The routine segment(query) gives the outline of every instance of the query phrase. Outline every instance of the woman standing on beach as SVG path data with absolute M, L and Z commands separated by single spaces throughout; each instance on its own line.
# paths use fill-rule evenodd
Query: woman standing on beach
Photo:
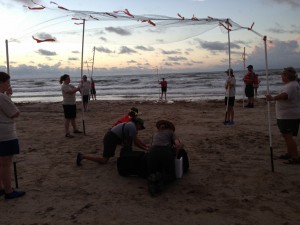
M 287 149 L 287 153 L 278 157 L 281 159 L 289 160 L 285 163 L 290 164 L 300 164 L 300 159 L 297 147 L 297 143 L 294 137 L 298 135 L 300 120 L 300 89 L 299 84 L 297 81 L 297 75 L 296 70 L 292 67 L 286 67 L 281 74 L 281 78 L 284 85 L 280 93 L 274 96 L 267 94 L 265 99 L 268 101 L 276 101 L 276 112 L 277 124 L 278 128 L 284 139 Z
M 65 120 L 65 137 L 69 138 L 73 138 L 74 136 L 70 134 L 69 130 L 69 126 L 70 122 L 73 128 L 73 133 L 83 133 L 77 129 L 76 122 L 76 97 L 75 95 L 77 91 L 81 91 L 79 87 L 76 88 L 74 85 L 70 84 L 70 76 L 66 74 L 65 74 L 60 77 L 60 84 L 62 84 L 61 88 L 63 97 L 63 105 Z
M 14 118 L 18 117 L 20 113 L 18 109 L 14 104 L 6 93 L 9 93 L 10 87 L 10 76 L 4 72 L 0 72 L 0 134 L 0 196 L 4 195 L 6 199 L 10 199 L 17 198 L 22 196 L 26 193 L 22 191 L 15 191 L 11 186 L 11 170 L 13 155 L 15 154 L 19 154 L 19 146 Z

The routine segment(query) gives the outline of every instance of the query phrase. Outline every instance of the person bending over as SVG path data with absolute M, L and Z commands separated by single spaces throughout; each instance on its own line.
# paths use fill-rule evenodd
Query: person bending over
M 164 185 L 168 184 L 176 179 L 175 172 L 175 165 L 174 160 L 177 153 L 183 146 L 178 138 L 175 133 L 175 127 L 172 122 L 165 120 L 159 120 L 156 124 L 157 130 L 153 136 L 152 145 L 148 154 L 147 159 L 147 164 L 149 176 L 148 179 L 148 190 L 151 196 L 154 196 L 160 193 L 163 189 Z
M 115 151 L 118 145 L 122 145 L 122 148 L 120 154 L 122 154 L 122 151 L 132 151 L 132 145 L 134 144 L 141 149 L 145 149 L 143 144 L 142 146 L 140 142 L 136 141 L 136 137 L 139 130 L 145 129 L 143 120 L 140 118 L 136 118 L 136 119 L 126 123 L 121 123 L 109 130 L 105 135 L 103 139 L 103 144 L 104 148 L 103 152 L 103 156 L 86 155 L 78 152 L 76 162 L 79 167 L 83 159 L 93 161 L 101 164 L 105 164 L 110 160 L 108 159 L 115 155 Z

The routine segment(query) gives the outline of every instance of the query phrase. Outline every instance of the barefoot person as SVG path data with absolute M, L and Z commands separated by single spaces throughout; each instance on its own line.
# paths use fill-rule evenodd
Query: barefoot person
M 161 95 L 160 99 L 164 98 L 163 97 L 164 94 L 165 98 L 166 101 L 166 98 L 167 86 L 167 82 L 164 77 L 163 79 L 162 77 L 162 81 L 159 82 L 159 83 L 161 86 Z

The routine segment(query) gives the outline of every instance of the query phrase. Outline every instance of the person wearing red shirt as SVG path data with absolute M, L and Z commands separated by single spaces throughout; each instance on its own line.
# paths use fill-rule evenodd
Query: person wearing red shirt
M 162 81 L 159 82 L 159 83 L 161 86 L 161 100 L 164 94 L 165 97 L 165 101 L 166 99 L 167 86 L 167 82 L 164 77 L 163 79 L 162 77 Z
M 113 127 L 119 124 L 120 123 L 128 122 L 132 120 L 132 119 L 137 117 L 138 115 L 138 109 L 134 107 L 132 107 L 128 113 L 128 114 L 124 116 L 117 120 L 117 122 L 111 127 Z
M 250 108 L 254 108 L 254 88 L 253 84 L 256 83 L 257 83 L 257 77 L 253 71 L 253 67 L 254 66 L 250 65 L 246 68 L 248 68 L 248 71 L 246 75 L 244 76 L 243 80 L 245 84 L 245 94 L 248 99 L 248 105 L 244 107 Z

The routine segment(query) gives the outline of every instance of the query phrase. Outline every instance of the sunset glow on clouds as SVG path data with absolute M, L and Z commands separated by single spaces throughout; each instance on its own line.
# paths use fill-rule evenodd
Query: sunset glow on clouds
M 95 74 L 129 74 L 152 73 L 156 67 L 160 68 L 165 72 L 180 72 L 215 71 L 222 70 L 228 66 L 228 35 L 218 27 L 210 28 L 203 26 L 184 26 L 180 25 L 179 15 L 186 18 L 205 18 L 210 17 L 223 19 L 229 18 L 241 26 L 250 27 L 254 21 L 253 29 L 268 38 L 268 56 L 270 68 L 281 68 L 287 66 L 299 67 L 300 56 L 299 39 L 300 35 L 299 14 L 300 4 L 296 1 L 267 0 L 262 3 L 258 1 L 230 0 L 226 1 L 210 0 L 197 1 L 193 0 L 178 0 L 150 1 L 140 1 L 137 5 L 136 0 L 110 1 L 105 2 L 93 0 L 84 1 L 68 0 L 55 1 L 56 5 L 47 1 L 26 1 L 16 0 L 12 1 L 0 0 L 0 23 L 2 30 L 0 37 L 2 45 L 0 57 L 1 63 L 1 70 L 6 70 L 6 63 L 5 40 L 9 40 L 9 53 L 11 72 L 17 74 L 28 73 L 49 74 L 60 74 L 66 72 L 80 74 L 83 27 L 71 19 L 74 14 L 65 10 L 57 10 L 57 6 L 61 6 L 71 10 L 98 12 L 110 12 L 127 9 L 134 15 L 153 15 L 153 17 L 166 17 L 179 18 L 174 26 L 164 25 L 154 27 L 150 23 L 132 20 L 113 20 L 109 15 L 107 21 L 86 21 L 85 27 L 84 58 L 84 64 L 90 64 L 93 54 L 93 50 L 95 46 Z M 231 48 L 231 63 L 233 68 L 237 70 L 243 70 L 242 52 L 246 48 L 246 61 L 250 64 L 254 64 L 256 68 L 264 69 L 264 43 L 261 37 L 245 29 L 230 32 Z M 38 43 L 33 38 L 41 40 L 52 39 L 56 41 Z M 29 10 L 43 6 L 48 9 L 41 9 Z M 83 68 L 87 71 L 87 65 Z

